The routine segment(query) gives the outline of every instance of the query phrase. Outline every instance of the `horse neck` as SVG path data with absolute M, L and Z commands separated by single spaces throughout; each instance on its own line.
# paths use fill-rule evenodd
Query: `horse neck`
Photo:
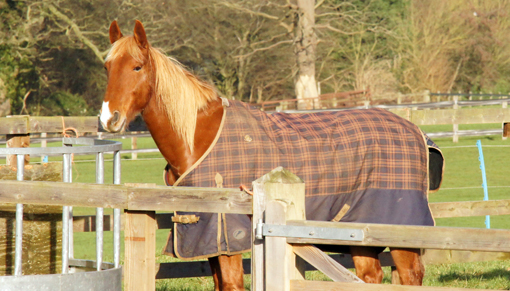
M 191 152 L 190 147 L 186 145 L 183 139 L 175 132 L 169 118 L 161 118 L 167 115 L 157 103 L 155 98 L 151 98 L 143 113 L 144 120 L 159 150 L 170 166 L 169 171 L 168 182 L 173 185 L 176 180 L 199 159 L 203 156 L 215 138 L 220 126 L 223 113 L 223 107 L 220 97 L 208 104 L 207 108 L 198 112 L 196 129 L 194 140 L 193 152 Z

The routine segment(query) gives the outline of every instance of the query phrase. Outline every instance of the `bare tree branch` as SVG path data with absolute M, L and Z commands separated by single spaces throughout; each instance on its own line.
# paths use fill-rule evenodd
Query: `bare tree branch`
M 104 61 L 105 52 L 100 52 L 97 46 L 85 36 L 84 35 L 81 30 L 75 22 L 74 22 L 68 17 L 64 14 L 59 11 L 54 5 L 45 3 L 46 6 L 50 11 L 52 13 L 61 20 L 68 24 L 71 28 L 80 41 L 83 43 L 92 50 L 98 59 L 102 62 Z
M 324 28 L 334 32 L 340 33 L 344 35 L 355 35 L 363 33 L 363 31 L 347 32 L 331 26 L 332 25 L 326 24 L 319 24 L 315 26 L 315 28 L 320 29 Z
M 265 13 L 257 11 L 254 11 L 250 9 L 237 5 L 231 4 L 233 3 L 221 2 L 220 5 L 222 5 L 232 9 L 234 9 L 250 14 L 257 16 L 263 17 L 268 19 L 277 20 L 279 19 L 279 17 Z
M 233 57 L 238 59 L 241 58 L 246 58 L 244 57 L 250 56 L 256 53 L 257 52 L 269 50 L 274 48 L 280 45 L 285 44 L 293 43 L 295 41 L 291 40 L 283 40 L 285 41 L 280 41 L 269 46 L 261 48 L 254 49 L 253 51 L 247 54 L 241 55 L 237 55 Z

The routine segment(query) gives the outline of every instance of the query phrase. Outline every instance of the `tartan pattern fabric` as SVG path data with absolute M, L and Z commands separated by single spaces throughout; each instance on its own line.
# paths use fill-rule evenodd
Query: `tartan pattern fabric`
M 370 196 L 387 199 L 399 199 L 406 197 L 408 205 L 418 204 L 423 205 L 413 210 L 420 219 L 403 223 L 429 225 L 433 223 L 427 204 L 428 176 L 428 147 L 435 145 L 414 124 L 384 109 L 367 109 L 298 114 L 275 113 L 267 114 L 242 102 L 231 101 L 226 109 L 225 121 L 216 143 L 206 157 L 187 174 L 177 181 L 179 186 L 216 187 L 215 176 L 218 172 L 223 178 L 223 188 L 236 188 L 243 184 L 249 187 L 252 182 L 277 167 L 282 166 L 303 179 L 305 183 L 307 220 L 332 220 L 344 204 L 348 202 L 351 208 L 343 221 L 352 221 L 382 223 L 401 223 L 392 217 L 385 219 L 373 221 L 371 210 L 363 200 Z M 227 231 L 229 218 L 244 223 L 248 234 L 251 224 L 247 216 L 223 215 L 225 230 L 221 226 L 210 231 L 225 234 L 225 241 L 236 241 Z M 190 244 L 209 230 L 198 230 L 199 225 L 185 225 L 186 229 L 194 239 L 178 238 L 167 248 L 167 253 L 179 245 Z M 227 243 L 212 255 L 233 253 L 249 250 L 250 244 L 233 249 Z M 204 257 L 208 254 L 194 252 L 186 255 L 180 254 L 181 258 Z M 182 233 L 182 225 L 176 225 L 177 233 Z M 367 214 L 353 213 L 358 208 Z M 393 217 L 399 213 L 389 213 Z M 409 214 L 411 221 L 414 214 Z
M 227 121 L 213 150 L 204 161 L 180 182 L 179 186 L 194 186 L 215 187 L 214 177 L 216 173 L 220 173 L 224 180 L 223 186 L 227 188 L 236 188 L 242 184 L 250 185 L 252 181 L 267 173 L 278 166 L 282 166 L 302 178 L 305 182 L 307 196 L 325 195 L 338 195 L 368 188 L 399 189 L 412 189 L 426 192 L 427 182 L 427 154 L 425 140 L 420 129 L 413 124 L 384 109 L 355 110 L 301 114 L 276 113 L 269 115 L 240 102 L 230 101 L 230 105 L 227 109 Z

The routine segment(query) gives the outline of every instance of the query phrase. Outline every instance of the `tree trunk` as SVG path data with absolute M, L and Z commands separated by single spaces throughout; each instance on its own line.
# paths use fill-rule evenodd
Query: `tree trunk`
M 297 0 L 298 8 L 298 12 L 297 25 L 295 31 L 295 52 L 297 61 L 298 71 L 295 81 L 295 87 L 296 97 L 298 100 L 298 109 L 309 109 L 313 108 L 313 101 L 304 101 L 303 98 L 311 98 L 318 97 L 317 88 L 315 78 L 315 70 L 316 48 L 317 39 L 314 28 L 315 24 L 315 0 Z
M 10 101 L 7 97 L 7 88 L 3 80 L 0 77 L 0 116 L 4 116 L 9 115 L 11 114 L 11 110 Z

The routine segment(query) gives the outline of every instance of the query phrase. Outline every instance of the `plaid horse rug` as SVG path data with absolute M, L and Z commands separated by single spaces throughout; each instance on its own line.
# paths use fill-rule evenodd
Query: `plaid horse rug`
M 181 177 L 174 185 L 184 186 L 237 188 L 242 184 L 250 186 L 252 182 L 280 165 L 305 180 L 306 218 L 311 220 L 418 225 L 435 225 L 427 201 L 428 189 L 437 190 L 441 183 L 443 168 L 443 157 L 436 145 L 414 124 L 388 111 L 381 109 L 373 109 L 297 114 L 276 113 L 268 114 L 241 102 L 229 100 L 225 107 L 223 121 L 215 141 L 201 159 Z M 184 259 L 206 258 L 223 254 L 232 255 L 251 250 L 251 222 L 248 215 L 178 212 L 176 216 L 196 215 L 199 219 L 176 222 L 163 252 Z

